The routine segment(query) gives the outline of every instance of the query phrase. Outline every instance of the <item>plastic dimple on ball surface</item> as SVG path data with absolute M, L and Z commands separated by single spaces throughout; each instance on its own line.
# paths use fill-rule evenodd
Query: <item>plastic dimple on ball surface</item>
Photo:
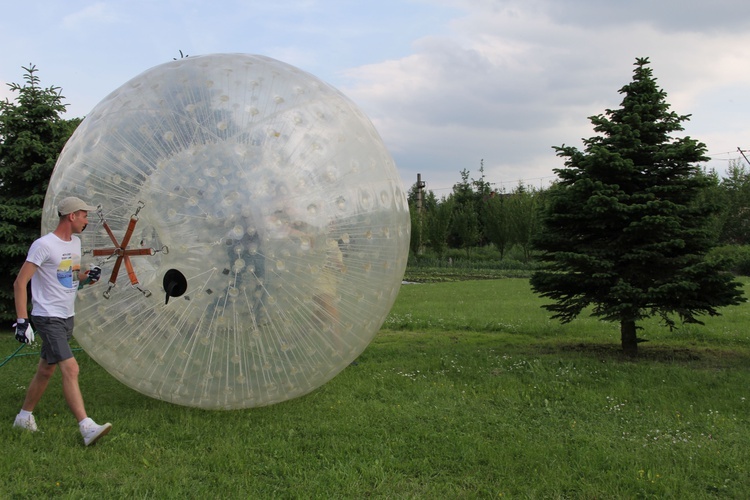
M 399 291 L 408 253 L 410 227 L 408 206 L 395 165 L 371 122 L 347 97 L 314 76 L 280 61 L 256 55 L 220 54 L 185 58 L 149 69 L 112 92 L 87 115 L 61 153 L 50 182 L 44 206 L 43 231 L 51 231 L 57 224 L 56 204 L 65 196 L 76 196 L 101 209 L 89 215 L 89 226 L 81 235 L 85 262 L 93 261 L 103 269 L 99 282 L 78 292 L 75 337 L 89 355 L 121 382 L 148 396 L 182 405 L 213 409 L 234 409 L 270 405 L 309 393 L 341 372 L 366 348 L 383 323 Z

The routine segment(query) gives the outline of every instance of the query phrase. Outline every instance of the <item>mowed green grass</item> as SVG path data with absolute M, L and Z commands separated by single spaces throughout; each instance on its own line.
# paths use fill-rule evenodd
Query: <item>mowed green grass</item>
M 620 356 L 618 326 L 583 317 L 565 326 L 550 320 L 524 279 L 405 285 L 385 325 L 360 358 L 329 383 L 304 397 L 270 407 L 218 413 L 176 406 L 142 396 L 117 382 L 82 352 L 77 355 L 82 368 L 81 383 L 89 412 L 97 421 L 113 421 L 114 431 L 93 448 L 83 447 L 75 424 L 62 399 L 59 377 L 54 380 L 35 414 L 43 433 L 29 434 L 10 428 L 37 361 L 34 356 L 16 357 L 0 369 L 1 427 L 0 498 L 644 498 L 748 498 L 750 494 L 750 305 L 724 309 L 722 315 L 671 333 L 654 321 L 645 322 L 639 359 Z M 2 358 L 18 346 L 9 334 L 0 338 Z

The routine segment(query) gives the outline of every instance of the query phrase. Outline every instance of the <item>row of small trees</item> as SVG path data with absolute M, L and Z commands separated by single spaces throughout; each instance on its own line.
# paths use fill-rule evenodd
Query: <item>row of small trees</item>
M 547 189 L 520 184 L 509 192 L 492 190 L 490 183 L 485 180 L 482 164 L 480 162 L 480 179 L 471 179 L 469 170 L 460 171 L 461 181 L 455 184 L 450 194 L 438 199 L 432 190 L 425 193 L 420 208 L 418 188 L 416 182 L 409 191 L 409 202 L 412 220 L 411 251 L 417 257 L 429 251 L 441 260 L 449 249 L 464 249 L 470 258 L 472 249 L 491 244 L 497 249 L 502 259 L 512 247 L 519 248 L 524 261 L 533 261 L 533 241 L 542 229 L 540 216 L 544 208 Z M 704 195 L 717 209 L 712 225 L 717 245 L 750 245 L 750 169 L 740 160 L 731 160 L 723 178 L 714 170 L 701 172 L 710 184 Z
M 485 181 L 483 167 L 480 166 L 481 177 L 477 180 L 469 180 L 469 171 L 465 170 L 461 172 L 462 181 L 454 185 L 452 194 L 439 199 L 429 190 L 419 208 L 417 186 L 413 185 L 408 195 L 412 220 L 411 250 L 414 255 L 418 256 L 429 250 L 442 260 L 447 249 L 463 249 L 470 258 L 472 249 L 491 244 L 498 250 L 502 260 L 508 250 L 516 246 L 521 248 L 524 260 L 530 260 L 532 255 L 531 243 L 533 236 L 539 229 L 539 204 L 543 203 L 544 191 L 520 184 L 510 192 L 497 192 Z

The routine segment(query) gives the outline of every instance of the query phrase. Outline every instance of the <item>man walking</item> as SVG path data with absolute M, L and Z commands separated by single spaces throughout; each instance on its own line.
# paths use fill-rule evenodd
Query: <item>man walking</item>
M 29 385 L 22 408 L 13 425 L 31 431 L 38 431 L 37 425 L 32 412 L 44 393 L 58 365 L 62 376 L 63 394 L 70 409 L 79 423 L 79 428 L 86 446 L 93 444 L 111 430 L 111 424 L 97 425 L 86 413 L 78 381 L 79 366 L 69 345 L 73 330 L 75 297 L 80 284 L 95 282 L 99 279 L 101 271 L 97 267 L 86 273 L 81 272 L 81 240 L 75 235 L 82 232 L 88 224 L 88 212 L 97 209 L 74 197 L 67 197 L 58 204 L 59 223 L 54 231 L 38 239 L 31 245 L 27 257 L 14 284 L 15 303 L 17 314 L 16 337 L 19 341 L 28 343 L 33 337 L 27 313 L 27 285 L 31 280 L 32 304 L 31 318 L 34 328 L 42 340 L 41 356 L 36 373 Z

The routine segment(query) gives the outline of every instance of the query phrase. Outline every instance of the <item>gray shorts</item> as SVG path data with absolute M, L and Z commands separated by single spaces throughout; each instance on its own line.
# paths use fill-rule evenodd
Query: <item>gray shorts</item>
M 32 316 L 31 321 L 36 334 L 40 336 L 42 340 L 42 345 L 40 357 L 46 360 L 48 364 L 55 364 L 59 362 L 74 357 L 69 342 L 72 338 L 74 323 L 74 317 L 63 318 Z

